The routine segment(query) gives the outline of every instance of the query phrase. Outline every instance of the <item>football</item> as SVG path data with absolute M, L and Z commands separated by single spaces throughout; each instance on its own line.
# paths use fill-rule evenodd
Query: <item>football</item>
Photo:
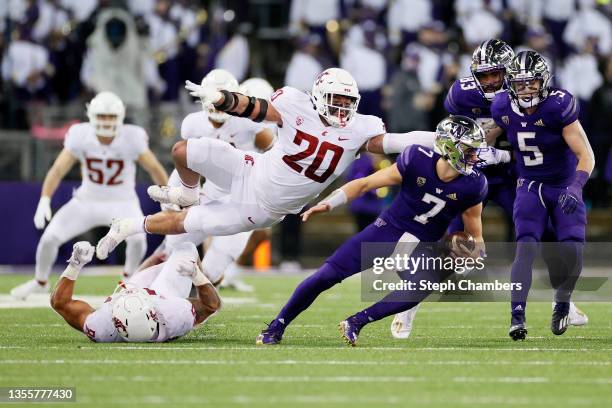
M 445 241 L 445 246 L 448 252 L 454 254 L 458 256 L 469 256 L 474 250 L 476 246 L 476 243 L 472 235 L 466 232 L 462 231 L 458 231 L 450 233 L 446 236 Z

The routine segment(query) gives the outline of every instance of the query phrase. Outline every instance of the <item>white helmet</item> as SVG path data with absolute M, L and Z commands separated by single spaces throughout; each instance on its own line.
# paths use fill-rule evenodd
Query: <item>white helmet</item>
M 125 116 L 125 106 L 119 97 L 115 93 L 105 91 L 97 94 L 86 106 L 89 122 L 93 125 L 96 131 L 96 135 L 106 137 L 114 137 L 117 135 L 119 128 L 123 123 Z M 100 119 L 97 115 L 115 115 L 114 119 Z
M 260 78 L 251 78 L 244 81 L 240 86 L 240 92 L 245 95 L 268 100 L 272 95 L 274 93 L 274 89 L 266 79 Z
M 201 87 L 211 87 L 217 90 L 226 90 L 232 92 L 237 92 L 239 87 L 236 78 L 229 72 L 222 69 L 214 69 L 207 74 L 203 79 L 201 83 Z M 210 119 L 216 122 L 223 123 L 228 119 L 229 115 L 225 112 L 217 111 L 214 107 L 212 103 L 205 103 L 204 100 L 201 100 L 203 108 L 207 112 Z
M 334 127 L 346 127 L 352 120 L 356 112 L 360 100 L 360 96 L 357 85 L 355 80 L 348 71 L 338 68 L 329 68 L 318 75 L 314 82 L 311 94 L 312 101 L 318 113 L 325 118 L 328 123 Z M 349 105 L 334 105 L 334 95 L 339 95 L 348 97 L 352 100 Z M 339 113 L 343 113 L 342 117 Z
M 113 323 L 121 337 L 128 342 L 144 342 L 153 340 L 159 331 L 159 327 L 158 317 L 156 312 L 150 295 L 143 289 L 136 287 L 132 287 L 121 290 L 112 300 L 112 317 Z

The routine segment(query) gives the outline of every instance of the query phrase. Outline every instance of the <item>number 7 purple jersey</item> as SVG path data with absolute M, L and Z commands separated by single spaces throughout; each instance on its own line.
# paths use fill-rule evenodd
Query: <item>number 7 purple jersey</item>
M 562 133 L 564 127 L 578 120 L 579 106 L 577 100 L 566 90 L 551 88 L 549 95 L 544 101 L 539 104 L 537 110 L 531 115 L 521 111 L 517 105 L 512 101 L 507 91 L 496 95 L 491 108 L 492 116 L 498 126 L 505 130 L 509 141 L 517 156 L 517 169 L 520 177 L 552 185 L 568 185 L 573 178 L 578 160 L 563 138 Z
M 436 242 L 443 236 L 452 220 L 469 208 L 483 201 L 487 194 L 488 186 L 486 177 L 477 171 L 468 176 L 461 176 L 449 182 L 444 182 L 438 178 L 436 170 L 436 162 L 442 157 L 430 149 L 419 145 L 414 145 L 407 148 L 397 159 L 397 166 L 402 178 L 400 191 L 388 209 L 381 214 L 380 218 L 399 229 L 410 233 L 423 242 Z

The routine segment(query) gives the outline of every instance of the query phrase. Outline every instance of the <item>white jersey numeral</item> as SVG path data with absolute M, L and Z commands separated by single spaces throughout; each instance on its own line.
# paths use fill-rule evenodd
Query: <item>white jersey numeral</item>
M 439 213 L 445 206 L 446 202 L 439 198 L 428 193 L 425 193 L 424 198 L 423 196 L 422 201 L 429 204 L 433 203 L 434 205 L 432 209 L 425 213 L 414 217 L 414 220 L 422 224 L 427 224 L 429 218 L 433 217 Z
M 433 151 L 428 151 L 423 149 L 422 147 L 418 147 L 418 150 L 430 158 L 434 157 L 433 156 Z
M 533 154 L 533 158 L 528 155 L 523 155 L 523 158 L 525 166 L 532 166 L 541 165 L 543 162 L 543 154 L 540 150 L 538 146 L 530 146 L 526 144 L 526 139 L 530 139 L 535 138 L 536 134 L 535 132 L 517 132 L 518 143 L 519 145 L 519 150 L 522 152 L 528 152 Z

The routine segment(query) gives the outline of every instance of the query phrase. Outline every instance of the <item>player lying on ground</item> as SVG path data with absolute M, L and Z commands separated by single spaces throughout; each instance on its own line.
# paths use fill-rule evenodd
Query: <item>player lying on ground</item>
M 495 96 L 491 109 L 492 116 L 498 126 L 505 131 L 517 158 L 518 183 L 513 216 L 516 231 L 517 249 L 511 273 L 512 283 L 521 283 L 523 289 L 512 292 L 510 337 L 514 340 L 525 339 L 527 332 L 525 312 L 526 302 L 532 279 L 532 267 L 545 230 L 550 223 L 556 235 L 558 261 L 560 266 L 553 283 L 555 287 L 555 303 L 551 320 L 551 331 L 557 335 L 563 334 L 568 327 L 571 295 L 582 268 L 582 253 L 585 239 L 586 219 L 586 209 L 582 197 L 582 189 L 588 180 L 594 165 L 594 155 L 585 133 L 578 119 L 578 101 L 566 90 L 549 87 L 551 75 L 546 61 L 535 51 L 523 51 L 516 55 L 507 70 L 508 90 Z
M 310 95 L 290 87 L 281 88 L 268 101 L 223 90 L 187 83 L 192 95 L 214 104 L 216 109 L 257 121 L 266 120 L 277 124 L 279 128 L 278 140 L 271 149 L 262 154 L 246 153 L 217 140 L 207 138 L 177 142 L 173 149 L 174 162 L 182 183 L 181 187 L 151 186 L 148 193 L 155 201 L 193 207 L 178 213 L 159 213 L 151 216 L 117 220 L 112 225 L 107 235 L 100 240 L 96 249 L 97 256 L 103 260 L 121 241 L 134 234 L 146 232 L 166 235 L 197 232 L 212 236 L 225 235 L 271 226 L 281 221 L 286 214 L 296 214 L 322 191 L 351 164 L 360 151 L 365 150 L 376 153 L 400 153 L 409 145 L 420 143 L 432 147 L 435 136 L 434 132 L 412 132 L 405 134 L 387 134 L 380 118 L 356 113 L 360 97 L 354 78 L 347 72 L 337 68 L 331 68 L 320 74 L 315 81 Z M 226 203 L 207 203 L 195 206 L 199 196 L 200 174 L 231 193 L 230 201 Z
M 69 264 L 63 273 L 51 297 L 51 306 L 70 326 L 82 332 L 95 342 L 162 342 L 172 340 L 184 335 L 203 322 L 220 308 L 221 301 L 214 287 L 202 272 L 199 261 L 197 250 L 193 244 L 187 243 L 178 246 L 166 261 L 149 267 L 137 273 L 125 283 L 121 285 L 122 289 L 108 297 L 104 304 L 97 310 L 84 301 L 73 299 L 74 284 L 83 266 L 90 262 L 94 254 L 94 247 L 87 242 L 82 241 L 75 244 Z M 198 298 L 189 298 L 192 282 L 196 287 Z
M 379 245 L 367 252 L 362 251 L 362 243 L 395 243 L 398 247 L 411 242 L 412 256 L 436 256 L 432 248 L 434 243 L 442 238 L 451 220 L 458 214 L 462 215 L 466 232 L 472 235 L 478 244 L 474 250 L 475 254 L 484 250 L 481 220 L 482 201 L 488 192 L 486 178 L 472 167 L 479 162 L 478 153 L 486 147 L 483 129 L 470 118 L 459 116 L 450 116 L 437 125 L 434 151 L 422 146 L 415 145 L 408 148 L 399 156 L 396 163 L 367 177 L 351 181 L 303 214 L 304 221 L 314 214 L 327 212 L 373 189 L 400 184 L 400 191 L 388 209 L 383 212 L 377 220 L 342 245 L 319 270 L 299 284 L 290 299 L 277 316 L 257 338 L 257 344 L 275 344 L 281 341 L 285 329 L 300 313 L 309 307 L 319 294 L 345 279 L 362 271 L 362 265 L 371 265 L 374 258 L 391 256 L 397 248 L 388 245 L 382 250 Z M 409 296 L 404 291 L 394 291 L 377 303 L 349 317 L 340 323 L 341 334 L 350 345 L 355 346 L 360 332 L 365 325 L 391 315 L 416 307 L 430 292 L 422 291 Z M 419 270 L 412 274 L 408 271 L 398 272 L 402 279 L 410 281 L 427 280 L 431 282 L 438 282 L 452 272 Z
M 64 141 L 64 146 L 44 180 L 40 199 L 34 218 L 35 227 L 43 230 L 46 221 L 51 221 L 40 239 L 36 253 L 35 278 L 14 288 L 10 295 L 23 300 L 32 293 L 45 293 L 49 292 L 48 279 L 59 249 L 62 244 L 95 227 L 109 225 L 114 218 L 143 216 L 135 190 L 136 162 L 144 168 L 155 183 L 167 183 L 168 175 L 148 146 L 148 137 L 145 130 L 139 126 L 124 124 L 125 108 L 120 98 L 109 92 L 101 92 L 95 96 L 87 106 L 88 122 L 70 126 Z M 82 184 L 75 192 L 73 198 L 60 209 L 51 220 L 50 200 L 60 182 L 77 161 L 81 163 Z M 145 234 L 137 234 L 127 239 L 126 258 L 123 275 L 128 276 L 135 272 L 146 251 Z
M 212 103 L 201 99 L 202 110 L 188 115 L 184 119 L 181 126 L 181 138 L 185 140 L 211 139 L 221 141 L 237 149 L 249 153 L 266 151 L 274 144 L 275 133 L 263 123 L 256 123 L 245 118 L 236 117 L 215 109 Z M 166 236 L 164 250 L 169 254 L 176 245 L 185 242 L 193 242 L 196 246 L 207 240 L 207 248 L 202 262 L 203 268 L 213 283 L 219 282 L 243 291 L 252 291 L 253 288 L 241 281 L 238 274 L 239 268 L 235 262 L 245 248 L 253 231 L 247 231 L 225 236 L 209 236 L 201 231 Z M 201 86 L 238 92 L 239 88 L 238 82 L 230 72 L 215 68 L 203 78 Z M 216 184 L 208 178 L 204 183 L 199 199 L 199 204 L 205 205 L 214 202 L 218 204 L 230 202 L 231 191 Z M 256 81 L 254 88 L 252 79 L 244 89 L 248 92 L 262 92 L 262 84 L 264 88 L 262 97 L 269 98 L 272 92 L 266 94 L 265 84 L 260 83 L 264 80 Z M 170 177 L 169 186 L 181 186 L 180 179 L 175 169 Z M 162 209 L 171 209 L 180 210 L 180 208 L 168 208 L 169 204 L 162 204 Z M 271 85 L 266 86 L 271 91 Z

